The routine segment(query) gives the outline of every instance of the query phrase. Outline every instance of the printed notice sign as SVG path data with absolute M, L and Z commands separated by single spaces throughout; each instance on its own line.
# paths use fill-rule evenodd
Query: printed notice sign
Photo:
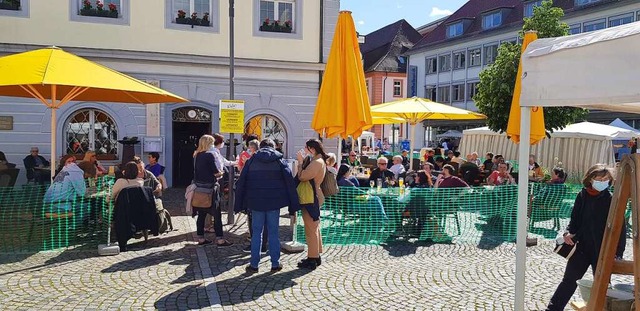
M 244 101 L 240 100 L 220 100 L 219 106 L 220 126 L 220 133 L 244 133 Z

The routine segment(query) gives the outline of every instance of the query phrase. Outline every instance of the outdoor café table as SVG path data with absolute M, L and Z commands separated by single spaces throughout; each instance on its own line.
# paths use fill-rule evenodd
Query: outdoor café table
M 402 214 L 405 210 L 407 205 L 411 199 L 411 192 L 408 188 L 401 191 L 401 189 L 397 187 L 393 187 L 389 188 L 381 188 L 378 192 L 378 188 L 372 188 L 367 192 L 373 196 L 379 197 L 381 201 L 389 221 L 390 229 L 395 230 L 402 220 Z
M 51 168 L 49 167 L 34 167 L 34 171 L 37 171 L 38 173 L 36 176 L 36 182 L 43 184 L 44 183 L 50 183 L 51 175 Z
M 361 187 L 370 187 L 369 179 L 370 175 L 366 174 L 359 173 L 359 174 L 354 175 L 357 180 L 358 180 L 360 188 Z

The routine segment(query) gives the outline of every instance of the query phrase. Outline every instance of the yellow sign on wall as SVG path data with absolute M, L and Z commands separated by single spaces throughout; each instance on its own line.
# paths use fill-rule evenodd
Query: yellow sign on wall
M 240 100 L 220 100 L 219 106 L 220 126 L 220 133 L 244 133 L 244 101 Z

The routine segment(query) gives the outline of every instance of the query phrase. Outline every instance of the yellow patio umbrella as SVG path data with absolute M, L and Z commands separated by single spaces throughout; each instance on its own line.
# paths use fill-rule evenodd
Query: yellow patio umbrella
M 372 115 L 375 119 L 386 118 L 400 119 L 411 124 L 411 150 L 410 157 L 413 158 L 413 150 L 416 124 L 425 120 L 476 120 L 487 118 L 482 114 L 434 102 L 427 99 L 412 97 L 398 100 L 373 106 L 371 110 Z
M 370 128 L 372 124 L 369 100 L 367 92 L 361 55 L 353 18 L 350 11 L 341 11 L 339 15 L 334 36 L 314 114 L 310 127 L 327 138 L 338 137 L 345 139 L 349 136 L 359 137 L 363 130 Z
M 506 134 L 516 143 L 520 143 L 520 123 L 521 119 L 520 114 L 520 102 L 521 86 L 522 66 L 522 58 L 518 67 L 517 75 L 508 122 Z M 530 145 L 535 145 L 546 137 L 543 108 L 541 107 L 531 107 L 531 124 Z M 527 31 L 524 36 L 521 51 L 524 52 L 529 44 L 537 39 L 537 33 L 534 31 Z
M 50 47 L 7 56 L 0 58 L 0 96 L 36 98 L 51 110 L 51 156 L 52 176 L 55 168 L 56 145 L 56 110 L 70 101 L 93 101 L 144 104 L 175 102 L 187 102 L 185 99 L 101 65 L 64 51 L 56 47 Z

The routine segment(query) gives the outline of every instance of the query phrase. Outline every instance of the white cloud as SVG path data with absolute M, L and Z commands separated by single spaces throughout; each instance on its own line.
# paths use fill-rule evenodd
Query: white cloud
M 365 23 L 365 21 L 363 20 L 361 20 L 357 22 L 359 26 L 360 25 L 364 25 Z
M 442 16 L 451 15 L 453 12 L 449 10 L 445 9 L 441 9 L 437 7 L 433 7 L 431 12 L 429 16 L 432 17 Z

